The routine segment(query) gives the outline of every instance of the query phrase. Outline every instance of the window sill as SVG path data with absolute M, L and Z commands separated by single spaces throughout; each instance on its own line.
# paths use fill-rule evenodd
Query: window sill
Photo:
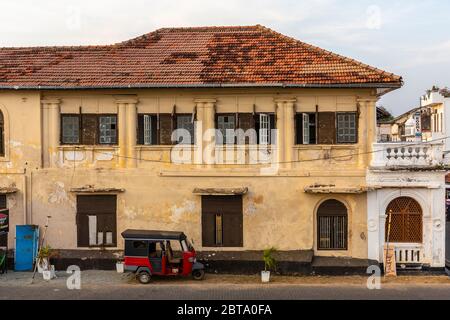
M 313 149 L 319 150 L 336 149 L 358 149 L 359 145 L 357 144 L 338 144 L 326 145 L 320 144 L 322 145 L 314 144 L 310 144 L 308 145 L 294 145 L 294 148 L 299 150 L 306 149 L 310 150 Z
M 196 149 L 198 147 L 195 145 L 138 145 L 134 147 L 138 150 L 161 151 L 159 150 L 171 150 L 175 147 L 180 148 L 192 149 Z
M 83 151 L 88 150 L 109 149 L 119 149 L 119 146 L 117 145 L 61 145 L 58 147 L 60 150 L 69 151 Z

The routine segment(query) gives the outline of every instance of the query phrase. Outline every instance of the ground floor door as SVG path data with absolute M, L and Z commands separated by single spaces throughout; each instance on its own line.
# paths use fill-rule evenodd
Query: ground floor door
M 202 243 L 203 247 L 243 247 L 243 209 L 242 196 L 202 196 Z
M 78 247 L 113 247 L 117 246 L 117 231 L 116 226 L 117 212 L 116 214 L 117 204 L 116 195 L 79 195 L 77 198 L 77 238 Z
M 423 218 L 422 209 L 419 203 L 415 199 L 408 197 L 400 197 L 393 200 L 388 206 L 386 212 L 387 217 L 385 227 L 385 237 L 386 242 L 403 243 L 423 243 Z

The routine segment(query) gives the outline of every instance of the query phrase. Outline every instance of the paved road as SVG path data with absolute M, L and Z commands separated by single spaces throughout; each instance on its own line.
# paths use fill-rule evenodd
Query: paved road
M 74 291 L 57 288 L 41 288 L 37 287 L 21 288 L 16 287 L 4 288 L 0 287 L 0 299 L 18 299 L 22 300 L 29 299 L 99 299 L 138 300 L 147 299 L 156 300 L 160 299 L 173 300 L 289 300 L 298 300 L 361 299 L 376 299 L 425 300 L 429 299 L 450 300 L 450 286 L 430 285 L 400 287 L 390 285 L 378 290 L 369 291 L 368 289 L 357 286 L 296 285 L 288 286 L 274 285 L 263 287 L 256 285 L 246 285 L 242 286 L 234 285 L 218 285 L 213 288 L 189 285 L 182 286 L 164 285 L 151 285 L 144 287 L 122 287 L 84 288 Z
M 58 279 L 47 283 L 38 277 L 34 284 L 30 284 L 30 274 L 10 274 L 0 277 L 0 299 L 102 299 L 139 300 L 143 299 L 192 300 L 224 300 L 274 300 L 281 299 L 285 300 L 350 299 L 439 299 L 450 300 L 450 283 L 421 284 L 399 283 L 382 284 L 382 290 L 368 290 L 363 283 L 321 284 L 306 284 L 272 283 L 267 285 L 248 283 L 214 283 L 214 278 L 204 282 L 184 281 L 173 281 L 157 280 L 153 283 L 145 286 L 113 273 L 87 273 L 82 281 L 81 290 L 69 290 L 66 286 L 67 275 L 60 275 Z

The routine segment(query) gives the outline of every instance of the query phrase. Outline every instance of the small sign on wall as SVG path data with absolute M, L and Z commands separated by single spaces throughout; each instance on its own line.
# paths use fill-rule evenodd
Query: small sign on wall
M 2 209 L 4 210 L 0 210 L 0 233 L 5 233 L 9 232 L 9 210 L 7 209 Z

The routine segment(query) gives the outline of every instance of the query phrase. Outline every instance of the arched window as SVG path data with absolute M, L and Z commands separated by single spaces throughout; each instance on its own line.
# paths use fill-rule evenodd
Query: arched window
M 4 117 L 2 112 L 0 110 L 0 156 L 5 156 L 5 142 L 4 127 Z
M 422 243 L 423 239 L 422 209 L 418 202 L 412 198 L 408 197 L 400 197 L 393 200 L 388 206 L 386 212 L 387 216 L 385 228 L 385 238 L 386 242 L 411 243 Z M 389 228 L 389 220 L 391 220 L 390 229 Z M 391 215 L 391 219 L 389 219 L 389 215 Z
M 324 202 L 319 206 L 317 214 L 317 225 L 318 229 L 317 233 L 318 237 L 318 250 L 347 250 L 348 244 L 348 217 L 346 205 L 336 200 L 332 199 Z

